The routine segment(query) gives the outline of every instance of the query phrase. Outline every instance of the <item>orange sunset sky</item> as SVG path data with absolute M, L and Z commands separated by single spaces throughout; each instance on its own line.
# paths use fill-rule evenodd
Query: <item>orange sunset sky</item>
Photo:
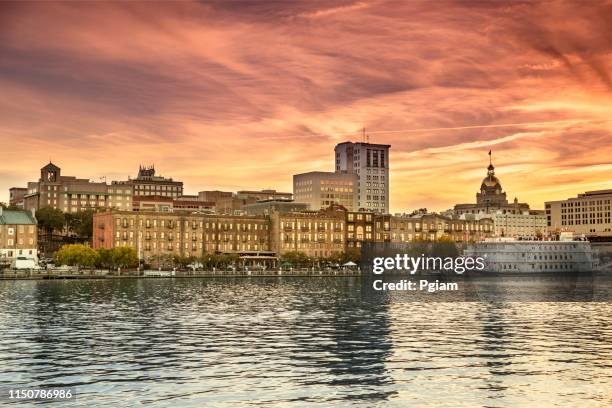
M 612 188 L 612 2 L 587 1 L 575 2 L 311 1 L 228 1 L 224 2 L 43 2 L 0 2 L 0 201 L 8 201 L 8 189 L 38 178 L 39 169 L 51 158 L 66 175 L 112 180 L 136 175 L 139 164 L 154 164 L 159 174 L 184 181 L 186 194 L 212 188 L 230 190 L 272 188 L 291 192 L 291 174 L 315 170 L 333 171 L 335 143 L 360 139 L 363 125 L 370 131 L 370 142 L 391 144 L 391 212 L 407 211 L 421 207 L 440 211 L 460 202 L 473 202 L 488 163 L 488 151 L 492 149 L 497 172 L 508 195 L 541 209 L 545 200 L 566 198 L 587 190 Z

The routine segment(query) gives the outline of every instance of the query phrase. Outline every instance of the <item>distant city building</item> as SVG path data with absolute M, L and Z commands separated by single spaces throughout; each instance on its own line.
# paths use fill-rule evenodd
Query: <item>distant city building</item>
M 279 192 L 273 189 L 264 189 L 259 191 L 247 190 L 236 191 L 236 196 L 241 199 L 247 199 L 252 198 L 258 201 L 261 200 L 293 200 L 293 194 L 286 192 Z
M 230 199 L 231 200 L 233 196 L 233 193 L 228 191 L 221 191 L 216 190 L 212 191 L 202 191 L 198 193 L 198 197 L 200 201 L 207 201 L 217 203 L 218 201 Z
M 137 196 L 133 198 L 133 211 L 157 211 L 164 212 L 187 211 L 193 212 L 195 211 L 214 212 L 215 204 L 212 202 L 199 201 L 198 196 L 183 196 L 175 198 L 174 197 L 156 196 Z
M 154 166 L 140 166 L 137 177 L 126 181 L 113 181 L 111 185 L 128 185 L 133 187 L 133 196 L 148 196 L 179 197 L 183 195 L 183 182 L 160 176 L 156 174 Z
M 26 188 L 18 187 L 14 187 L 9 189 L 9 205 L 13 205 L 22 208 L 24 207 L 24 198 L 28 191 L 28 189 Z
M 575 197 L 564 200 L 546 202 L 545 207 L 548 229 L 552 232 L 569 231 L 595 238 L 600 237 L 608 240 L 612 238 L 611 208 L 612 194 L 612 189 L 604 190 L 588 191 Z
M 495 175 L 495 169 L 491 161 L 487 169 L 487 175 L 482 181 L 480 189 L 476 195 L 476 204 L 459 204 L 455 205 L 453 210 L 455 215 L 470 214 L 493 214 L 499 212 L 503 214 L 509 213 L 512 214 L 521 214 L 529 211 L 529 205 L 525 203 L 521 203 L 515 198 L 513 203 L 509 203 L 503 190 L 499 180 Z
M 270 215 L 274 212 L 286 213 L 306 211 L 310 209 L 308 204 L 296 202 L 292 200 L 285 200 L 273 199 L 271 200 L 262 200 L 255 203 L 244 205 L 243 210 L 246 215 Z
M 389 153 L 390 145 L 382 144 L 374 144 L 362 142 L 343 142 L 335 146 L 335 168 L 336 172 L 343 172 L 356 174 L 358 178 L 358 188 L 357 192 L 358 196 L 357 205 L 358 209 L 362 208 L 368 211 L 383 213 L 389 213 Z
M 215 210 L 218 214 L 239 215 L 245 212 L 244 207 L 258 202 L 264 200 L 292 200 L 294 194 L 290 193 L 279 192 L 271 189 L 265 189 L 257 191 L 247 190 L 242 190 L 235 193 L 231 192 L 214 190 L 215 191 L 202 191 L 198 193 L 199 200 L 205 201 L 214 202 L 215 206 Z
M 16 211 L 6 210 L 0 207 L 0 264 L 9 264 L 18 257 L 22 257 L 37 260 L 38 256 L 37 245 L 37 223 L 36 219 L 32 213 L 28 211 Z
M 94 208 L 115 208 L 127 210 L 132 210 L 132 185 L 109 185 L 105 182 L 92 182 L 87 179 L 81 179 L 71 176 L 63 176 L 59 167 L 50 162 L 40 170 L 40 180 L 28 183 L 27 192 L 23 197 L 24 206 L 25 210 L 36 210 L 48 206 L 66 212 L 76 212 L 82 210 Z
M 350 211 L 357 211 L 359 207 L 358 204 L 358 189 L 359 179 L 356 173 L 336 172 L 325 172 L 315 171 L 306 173 L 293 175 L 293 192 L 296 202 L 304 203 L 308 204 L 311 210 L 327 209 L 330 205 L 337 204 L 341 205 Z

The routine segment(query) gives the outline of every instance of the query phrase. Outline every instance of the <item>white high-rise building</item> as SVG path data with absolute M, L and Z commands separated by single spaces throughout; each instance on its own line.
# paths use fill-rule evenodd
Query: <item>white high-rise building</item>
M 380 144 L 374 144 L 362 142 L 343 142 L 335 146 L 335 166 L 336 172 L 342 172 L 353 173 L 358 176 L 358 207 L 370 211 L 384 213 L 389 213 L 389 151 L 390 145 Z

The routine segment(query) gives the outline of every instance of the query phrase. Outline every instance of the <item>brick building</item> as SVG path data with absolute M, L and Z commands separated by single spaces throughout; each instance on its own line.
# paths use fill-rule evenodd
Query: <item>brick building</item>
M 31 259 L 37 260 L 38 256 L 37 245 L 37 220 L 31 212 L 23 211 L 14 211 L 6 210 L 0 207 L 0 263 L 5 264 L 9 264 L 17 257 L 25 257 Z

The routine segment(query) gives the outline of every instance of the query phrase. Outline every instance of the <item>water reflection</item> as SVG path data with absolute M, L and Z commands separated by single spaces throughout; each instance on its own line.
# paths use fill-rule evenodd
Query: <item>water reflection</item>
M 612 351 L 611 304 L 606 302 L 509 302 L 502 297 L 495 300 L 467 302 L 398 301 L 391 296 L 365 297 L 359 278 L 242 278 L 234 279 L 180 279 L 0 282 L 0 383 L 26 385 L 77 386 L 79 396 L 70 406 L 110 406 L 152 403 L 156 406 L 331 406 L 465 406 L 561 405 L 604 405 L 610 396 Z M 512 290 L 514 284 L 499 288 L 502 294 Z

